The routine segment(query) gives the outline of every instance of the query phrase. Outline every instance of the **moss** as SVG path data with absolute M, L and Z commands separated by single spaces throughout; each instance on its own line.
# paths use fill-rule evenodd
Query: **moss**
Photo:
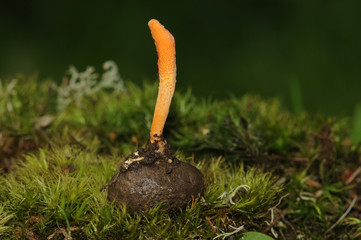
M 178 157 L 197 166 L 205 176 L 206 190 L 203 198 L 197 199 L 177 214 L 170 215 L 163 211 L 161 205 L 143 214 L 130 215 L 125 207 L 117 208 L 106 199 L 106 193 L 100 191 L 101 186 L 110 180 L 126 155 L 147 143 L 157 91 L 156 84 L 144 83 L 142 87 L 126 82 L 122 91 L 110 87 L 100 88 L 88 94 L 81 94 L 81 101 L 71 100 L 59 107 L 59 89 L 51 80 L 39 81 L 35 77 L 20 76 L 2 81 L 0 91 L 0 166 L 4 171 L 0 177 L 0 236 L 5 239 L 36 237 L 40 239 L 72 236 L 76 239 L 148 238 L 159 239 L 197 239 L 222 238 L 233 235 L 237 236 L 246 231 L 258 231 L 282 239 L 320 239 L 324 237 L 344 239 L 360 235 L 359 210 L 357 203 L 352 207 L 352 199 L 360 194 L 356 186 L 360 179 L 358 174 L 351 183 L 346 180 L 359 165 L 360 146 L 350 140 L 352 125 L 351 120 L 320 116 L 311 116 L 302 111 L 295 115 L 286 110 L 277 99 L 264 99 L 254 95 L 235 97 L 220 101 L 199 99 L 192 95 L 191 91 L 176 94 L 165 129 L 165 137 L 178 152 Z M 347 216 L 343 215 L 351 205 L 351 209 Z M 345 228 L 344 219 L 351 227 Z M 350 228 L 354 231 L 352 236 L 349 232 Z
M 13 238 L 17 228 L 26 229 L 25 234 L 33 233 L 41 238 L 46 238 L 58 229 L 63 228 L 67 229 L 67 223 L 73 229 L 75 233 L 90 239 L 106 238 L 113 236 L 135 238 L 153 237 L 160 238 L 177 238 L 182 239 L 192 236 L 207 237 L 214 235 L 206 220 L 207 216 L 212 221 L 218 232 L 225 231 L 229 228 L 227 221 L 235 221 L 240 217 L 250 219 L 263 218 L 262 213 L 271 207 L 277 200 L 282 188 L 275 185 L 275 180 L 272 175 L 253 168 L 246 171 L 241 167 L 232 171 L 222 159 L 209 159 L 200 161 L 198 165 L 204 173 L 207 179 L 208 186 L 204 197 L 196 201 L 186 209 L 175 215 L 171 216 L 161 210 L 161 206 L 156 207 L 148 212 L 137 215 L 130 215 L 125 208 L 117 208 L 106 199 L 106 193 L 99 190 L 106 183 L 116 171 L 122 158 L 117 156 L 108 157 L 96 155 L 96 150 L 90 152 L 73 145 L 62 144 L 62 146 L 53 146 L 39 149 L 36 154 L 26 155 L 24 161 L 18 165 L 14 171 L 0 178 L 0 195 L 3 202 L 2 208 L 9 218 L 4 224 L 14 232 L 7 230 L 5 235 Z M 245 188 L 236 188 L 241 185 L 248 186 Z

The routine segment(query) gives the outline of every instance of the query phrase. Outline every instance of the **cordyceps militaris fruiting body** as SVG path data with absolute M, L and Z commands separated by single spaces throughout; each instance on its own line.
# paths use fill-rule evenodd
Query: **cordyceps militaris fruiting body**
M 159 86 L 158 94 L 152 123 L 150 133 L 150 142 L 145 148 L 141 148 L 136 152 L 126 157 L 118 172 L 106 186 L 108 187 L 108 199 L 120 205 L 125 205 L 132 212 L 145 211 L 160 203 L 164 203 L 163 208 L 169 211 L 175 211 L 186 206 L 192 199 L 201 196 L 204 190 L 204 185 L 203 176 L 199 170 L 190 164 L 181 161 L 174 157 L 173 152 L 163 136 L 163 130 L 169 110 L 175 87 L 176 81 L 176 72 L 175 43 L 174 38 L 170 32 L 156 20 L 152 19 L 148 24 L 155 42 L 156 48 L 158 54 Z

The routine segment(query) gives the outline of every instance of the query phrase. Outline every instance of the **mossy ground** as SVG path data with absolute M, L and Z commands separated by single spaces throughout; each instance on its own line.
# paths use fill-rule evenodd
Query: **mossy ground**
M 177 214 L 166 214 L 160 205 L 143 214 L 128 214 L 126 207 L 115 207 L 100 189 L 117 171 L 124 157 L 147 143 L 157 91 L 156 84 L 144 84 L 141 88 L 128 82 L 122 90 L 110 84 L 96 91 L 69 90 L 70 95 L 64 95 L 66 99 L 59 99 L 59 87 L 49 80 L 39 82 L 36 77 L 20 76 L 2 81 L 0 87 L 0 166 L 2 170 L 0 178 L 0 239 L 62 239 L 71 237 L 75 239 L 213 239 L 240 238 L 244 232 L 253 231 L 262 232 L 277 239 L 351 239 L 361 235 L 361 206 L 358 202 L 360 194 L 358 168 L 360 164 L 360 146 L 350 140 L 352 125 L 349 120 L 320 116 L 310 116 L 305 113 L 295 115 L 284 109 L 276 99 L 264 100 L 258 96 L 250 95 L 218 101 L 196 99 L 190 92 L 176 93 L 166 125 L 165 137 L 177 152 L 178 157 L 197 166 L 205 176 L 206 189 L 204 197 L 195 200 Z

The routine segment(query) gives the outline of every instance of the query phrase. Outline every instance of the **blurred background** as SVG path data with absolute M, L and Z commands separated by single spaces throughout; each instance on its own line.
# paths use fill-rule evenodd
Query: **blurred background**
M 157 77 L 156 54 L 154 43 L 147 25 L 150 18 L 156 18 L 175 36 L 177 49 L 178 80 L 176 88 L 184 90 L 190 87 L 195 95 L 222 99 L 231 95 L 240 96 L 246 93 L 256 93 L 266 97 L 279 97 L 284 105 L 295 112 L 305 109 L 313 113 L 341 116 L 353 115 L 357 103 L 361 103 L 361 1 L 317 0 L 242 0 L 230 2 L 224 1 L 127 1 L 105 0 L 99 1 L 83 0 L 73 1 L 24 0 L 20 1 L 2 1 L 0 9 L 0 78 L 6 78 L 16 73 L 32 74 L 37 72 L 40 78 L 50 78 L 60 82 L 70 64 L 82 71 L 89 65 L 94 66 L 100 73 L 102 64 L 107 60 L 114 60 L 118 65 L 122 79 L 140 84 L 144 81 L 155 81 Z

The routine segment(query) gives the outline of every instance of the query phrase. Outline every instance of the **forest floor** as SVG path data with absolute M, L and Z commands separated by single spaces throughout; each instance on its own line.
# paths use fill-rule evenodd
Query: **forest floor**
M 118 170 L 125 157 L 148 143 L 150 126 L 157 93 L 157 83 L 140 86 L 123 82 L 115 72 L 107 71 L 99 77 L 91 68 L 82 73 L 73 68 L 60 87 L 50 80 L 39 81 L 36 76 L 18 76 L 0 81 L 0 239 L 237 239 L 357 239 L 361 234 L 361 188 L 361 146 L 351 140 L 352 126 L 350 119 L 300 113 L 295 115 L 284 108 L 277 99 L 263 99 L 259 96 L 247 95 L 220 101 L 196 98 L 191 92 L 176 93 L 165 128 L 164 136 L 175 151 L 176 157 L 195 166 L 203 173 L 206 187 L 204 196 L 192 200 L 186 208 L 170 214 L 163 210 L 161 203 L 145 213 L 130 213 L 125 206 L 119 206 L 107 200 L 107 192 L 99 190 Z

